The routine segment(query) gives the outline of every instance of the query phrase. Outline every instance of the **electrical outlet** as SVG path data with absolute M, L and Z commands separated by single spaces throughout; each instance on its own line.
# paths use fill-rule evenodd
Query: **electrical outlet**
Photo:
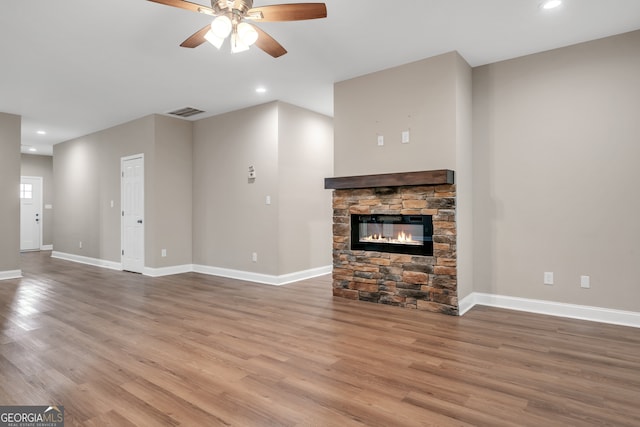
M 83 245 L 82 241 L 79 241 L 79 248 L 82 248 L 83 246 Z
M 581 288 L 590 288 L 590 276 L 582 275 L 580 277 L 580 284 Z
M 384 144 L 384 136 L 382 135 L 378 135 L 377 138 L 377 142 L 378 146 L 383 146 Z
M 252 255 L 252 262 L 257 262 L 258 258 L 257 252 L 253 252 Z
M 161 252 L 161 257 L 166 257 L 167 255 L 167 251 L 166 249 L 162 249 Z
M 553 272 L 544 272 L 544 284 L 547 285 L 553 285 L 554 283 L 554 279 Z

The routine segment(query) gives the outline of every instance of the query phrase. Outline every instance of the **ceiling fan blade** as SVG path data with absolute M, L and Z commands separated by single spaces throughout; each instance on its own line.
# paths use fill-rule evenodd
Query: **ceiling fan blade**
M 321 18 L 325 18 L 327 15 L 326 5 L 323 3 L 293 3 L 291 4 L 283 4 L 258 7 L 250 9 L 247 13 L 246 18 L 254 21 L 261 22 L 289 21 L 304 20 Z
M 255 43 L 255 45 L 273 57 L 277 58 L 287 53 L 286 49 L 275 40 L 275 39 L 258 27 L 254 25 L 251 26 L 258 32 L 258 38 Z
M 202 44 L 206 41 L 205 36 L 212 26 L 207 25 L 192 35 L 180 44 L 181 47 L 189 48 L 193 48 L 197 47 Z
M 158 3 L 179 8 L 210 15 L 215 15 L 215 12 L 209 7 L 194 3 L 184 0 L 147 0 L 149 1 Z

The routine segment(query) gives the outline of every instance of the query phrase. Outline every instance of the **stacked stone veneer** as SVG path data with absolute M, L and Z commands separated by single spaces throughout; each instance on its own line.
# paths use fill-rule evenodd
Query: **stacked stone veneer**
M 366 189 L 338 189 L 333 192 L 333 291 L 334 296 L 438 312 L 454 315 L 458 314 L 456 255 L 455 184 L 431 186 L 382 187 Z M 358 250 L 351 250 L 350 214 L 389 214 L 432 215 L 434 230 L 434 256 L 420 256 Z

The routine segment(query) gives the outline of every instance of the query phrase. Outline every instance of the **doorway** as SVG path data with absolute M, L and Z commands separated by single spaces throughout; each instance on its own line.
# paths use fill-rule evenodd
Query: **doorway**
M 143 273 L 144 265 L 144 159 L 143 154 L 121 158 L 121 206 L 122 210 L 121 227 L 121 261 L 123 270 L 139 273 Z
M 20 251 L 29 251 L 40 250 L 42 245 L 42 193 L 43 177 L 22 176 L 20 186 Z

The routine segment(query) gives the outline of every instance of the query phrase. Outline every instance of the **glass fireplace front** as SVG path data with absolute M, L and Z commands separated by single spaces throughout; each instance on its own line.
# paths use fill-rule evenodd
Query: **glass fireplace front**
M 375 251 L 433 256 L 433 230 L 432 215 L 393 215 L 381 214 L 367 215 L 351 214 L 351 250 L 358 250 Z

